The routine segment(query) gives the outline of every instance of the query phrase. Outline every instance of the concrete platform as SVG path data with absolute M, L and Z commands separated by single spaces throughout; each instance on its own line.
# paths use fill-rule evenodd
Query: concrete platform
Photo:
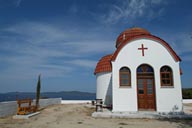
M 108 110 L 104 110 L 103 112 L 96 112 L 92 113 L 92 117 L 97 118 L 127 118 L 144 119 L 146 118 L 151 119 L 169 119 L 173 118 L 176 119 L 174 118 L 181 119 L 192 119 L 192 114 L 180 113 L 166 113 L 150 112 L 145 111 L 133 112 L 112 112 Z
M 14 114 L 13 119 L 28 119 L 33 116 L 40 114 L 40 112 L 34 112 L 36 113 L 32 113 L 27 115 L 15 115 Z

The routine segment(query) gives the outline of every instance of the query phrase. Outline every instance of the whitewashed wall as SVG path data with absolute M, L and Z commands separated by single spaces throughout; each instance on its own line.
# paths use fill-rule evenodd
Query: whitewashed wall
M 147 64 L 153 67 L 154 71 L 155 81 L 156 97 L 156 101 L 157 111 L 160 112 L 166 112 L 175 111 L 179 112 L 182 111 L 182 101 L 181 86 L 179 66 L 179 62 L 176 62 L 167 49 L 158 42 L 152 41 L 154 40 L 144 39 L 139 39 L 141 40 L 136 40 L 129 43 L 122 48 L 114 62 L 112 62 L 112 80 L 113 86 L 112 84 L 113 92 L 113 111 L 138 111 L 137 98 L 136 71 L 138 66 L 142 64 Z M 172 67 L 173 73 L 174 87 L 172 88 L 162 88 L 160 85 L 160 68 L 165 65 Z M 120 88 L 119 85 L 119 68 L 126 66 L 130 68 L 131 72 L 131 77 L 132 81 L 131 82 L 132 86 L 129 88 Z M 148 50 L 145 50 L 145 55 L 143 58 L 142 53 L 142 51 L 137 49 L 141 47 L 141 43 L 145 45 L 143 46 L 148 48 Z
M 96 99 L 102 99 L 105 105 L 111 105 L 112 103 L 112 79 L 111 72 L 107 72 L 103 73 L 100 73 L 96 74 Z

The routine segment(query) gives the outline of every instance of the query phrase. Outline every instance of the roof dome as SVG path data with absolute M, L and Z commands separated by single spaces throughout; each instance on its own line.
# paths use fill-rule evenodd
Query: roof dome
M 150 35 L 150 33 L 146 30 L 142 28 L 136 27 L 132 28 L 126 30 L 119 35 L 116 41 L 116 48 L 118 48 L 124 40 L 126 40 L 137 36 L 144 35 Z
M 112 71 L 111 60 L 111 59 L 113 55 L 111 54 L 109 55 L 107 55 L 101 58 L 97 64 L 97 66 L 96 66 L 94 74 L 100 73 L 103 72 L 111 72 Z

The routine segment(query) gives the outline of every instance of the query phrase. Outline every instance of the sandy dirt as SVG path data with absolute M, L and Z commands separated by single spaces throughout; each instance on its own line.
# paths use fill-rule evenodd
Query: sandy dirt
M 40 114 L 30 118 L 30 119 L 25 120 L 17 119 L 12 119 L 12 116 L 3 118 L 0 118 L 0 128 L 192 128 L 192 120 L 181 120 L 177 119 L 166 120 L 144 119 L 104 119 L 98 118 L 100 119 L 93 118 L 91 117 L 91 113 L 95 111 L 95 109 L 90 107 L 92 105 L 82 104 L 69 104 L 67 105 L 58 105 L 50 106 L 40 111 Z

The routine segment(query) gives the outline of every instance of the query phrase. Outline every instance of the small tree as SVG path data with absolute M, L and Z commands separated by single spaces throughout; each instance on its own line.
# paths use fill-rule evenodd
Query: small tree
M 36 90 L 36 106 L 38 109 L 39 105 L 40 94 L 41 84 L 41 78 L 40 80 L 41 74 L 40 76 L 39 74 L 38 79 Z

